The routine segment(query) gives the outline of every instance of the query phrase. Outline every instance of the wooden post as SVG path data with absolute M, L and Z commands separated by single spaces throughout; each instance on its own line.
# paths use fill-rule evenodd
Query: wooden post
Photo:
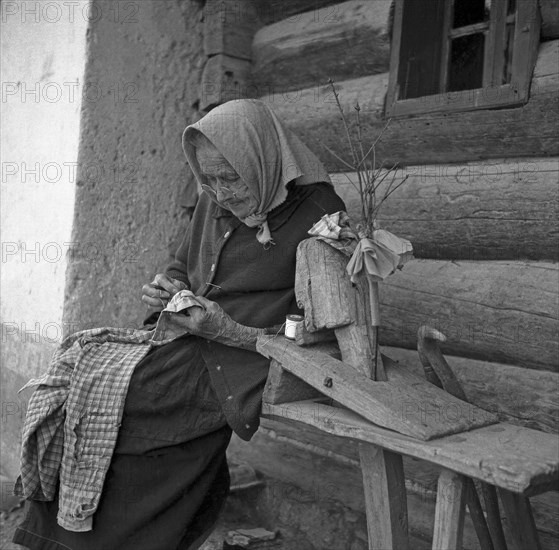
M 295 288 L 298 303 L 305 311 L 306 328 L 312 333 L 324 329 L 334 329 L 344 362 L 352 365 L 359 372 L 374 380 L 387 380 L 378 349 L 378 327 L 373 327 L 371 316 L 371 299 L 368 282 L 364 276 L 354 286 L 346 272 L 347 257 L 324 242 L 317 239 L 308 239 L 300 243 L 297 254 L 297 270 Z
M 405 550 L 409 549 L 408 532 L 407 496 L 404 481 L 402 456 L 382 449 L 374 445 L 364 443 L 360 443 L 359 448 L 364 488 L 369 544 L 369 550 Z
M 465 477 L 452 471 L 444 469 L 439 476 L 433 538 L 432 550 L 462 550 L 462 545 L 463 531 L 465 508 Z
M 305 311 L 305 321 L 308 330 L 313 331 L 334 327 L 340 349 L 342 361 L 373 380 L 387 380 L 378 351 L 378 326 L 373 327 L 371 309 L 371 294 L 368 280 L 364 277 L 354 286 L 345 270 L 348 258 L 327 244 L 317 239 L 309 239 L 300 243 L 297 254 L 297 271 L 295 289 L 298 303 Z M 360 455 L 365 497 L 370 550 L 408 550 L 407 504 L 402 457 L 371 444 L 360 444 Z
M 541 546 L 535 524 L 531 506 L 528 498 L 521 494 L 514 493 L 505 489 L 499 488 L 498 490 L 508 522 L 507 522 L 514 548 L 518 550 L 541 550 Z

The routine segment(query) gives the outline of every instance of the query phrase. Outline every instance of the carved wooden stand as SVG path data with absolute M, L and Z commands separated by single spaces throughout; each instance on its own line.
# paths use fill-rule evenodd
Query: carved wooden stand
M 516 540 L 521 542 L 519 550 L 540 548 L 527 496 L 555 488 L 559 480 L 559 452 L 548 434 L 499 423 L 495 416 L 456 398 L 383 356 L 374 372 L 370 371 L 376 347 L 376 334 L 370 331 L 367 283 L 353 287 L 345 273 L 346 257 L 318 239 L 310 239 L 300 244 L 297 262 L 296 296 L 300 306 L 304 308 L 307 330 L 298 335 L 299 343 L 323 340 L 321 329 L 334 329 L 340 351 L 327 343 L 303 347 L 282 337 L 262 336 L 257 343 L 258 351 L 273 360 L 264 396 L 263 415 L 284 422 L 302 422 L 329 433 L 359 441 L 370 549 L 408 549 L 408 520 L 402 454 L 413 456 L 444 466 L 439 481 L 433 542 L 433 549 L 460 549 L 468 478 L 473 477 L 497 486 Z M 450 407 L 465 413 L 450 418 L 443 413 Z

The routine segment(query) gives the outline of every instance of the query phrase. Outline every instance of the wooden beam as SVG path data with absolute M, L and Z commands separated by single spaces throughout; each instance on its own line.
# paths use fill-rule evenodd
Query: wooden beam
M 461 357 L 447 355 L 446 359 L 464 390 L 468 401 L 481 408 L 496 413 L 501 421 L 509 422 L 553 434 L 559 433 L 559 373 L 541 370 L 537 371 L 516 366 Z M 383 354 L 423 378 L 424 373 L 416 350 L 386 346 L 382 348 Z M 339 350 L 334 344 L 320 344 L 320 349 L 331 356 L 340 359 Z M 291 380 L 289 373 L 285 373 L 287 380 Z M 299 384 L 305 384 L 295 377 Z M 269 380 L 274 377 L 270 373 Z
M 534 429 L 555 434 L 559 433 L 559 373 L 540 370 L 538 371 L 505 364 L 447 355 L 446 359 L 464 390 L 468 401 L 481 408 L 496 413 L 501 421 L 510 422 Z M 382 353 L 397 363 L 405 366 L 404 372 L 410 371 L 423 378 L 424 373 L 416 350 L 405 349 L 396 347 L 383 346 Z M 319 345 L 321 350 L 333 357 L 340 359 L 339 350 L 335 344 L 324 344 Z
M 524 550 L 529 548 L 531 550 L 541 550 L 541 546 L 535 524 L 532 509 L 529 501 L 527 497 L 512 492 L 501 488 L 498 492 L 507 517 L 507 526 L 510 531 L 515 550 Z
M 261 90 L 261 94 L 277 93 L 326 84 L 330 78 L 335 81 L 386 72 L 389 66 L 390 46 L 387 29 L 391 0 L 351 0 L 342 3 L 307 12 L 261 28 L 254 37 L 253 48 L 253 82 Z
M 443 470 L 439 477 L 436 507 L 432 550 L 461 550 L 463 547 L 462 543 L 465 511 L 465 477 L 449 470 Z
M 495 262 L 471 261 L 449 262 L 430 260 L 415 260 L 407 263 L 404 269 L 387 278 L 380 286 L 381 317 L 383 321 L 380 334 L 380 344 L 415 349 L 417 330 L 422 325 L 429 325 L 447 335 L 447 342 L 441 346 L 445 353 L 520 366 L 531 369 L 558 370 L 559 338 L 558 299 L 559 268 L 557 264 L 541 262 Z
M 483 409 L 494 412 L 503 421 L 508 421 L 539 430 L 555 434 L 559 433 L 559 374 L 547 371 L 537 371 L 509 365 L 446 355 L 446 359 L 466 393 L 468 401 Z M 421 375 L 423 371 L 416 351 L 394 347 L 383 347 L 382 351 L 387 356 Z
M 297 344 L 302 346 L 315 344 L 325 342 L 337 342 L 334 330 L 326 330 L 313 332 L 309 332 L 303 324 L 298 324 L 296 327 L 295 340 Z
M 346 270 L 348 258 L 344 254 L 317 238 L 311 238 L 301 242 L 297 250 L 297 266 L 295 280 L 295 294 L 299 307 L 305 311 L 305 325 L 310 332 L 330 328 L 334 328 L 343 361 L 364 375 L 374 380 L 385 380 L 378 350 L 378 326 L 373 326 L 370 291 L 365 277 L 353 284 Z
M 387 382 L 373 381 L 343 362 L 339 361 L 320 351 L 310 348 L 302 348 L 281 336 L 271 342 L 269 338 L 261 337 L 257 343 L 257 351 L 267 357 L 276 359 L 283 368 L 319 390 L 326 396 L 347 407 L 372 422 L 423 440 L 427 440 L 453 433 L 458 433 L 495 422 L 497 418 L 492 414 L 459 400 L 420 378 L 407 373 L 403 379 L 399 374 Z M 393 362 L 388 359 L 384 367 L 393 366 Z
M 408 536 L 408 518 L 407 503 L 402 456 L 369 444 L 359 444 L 360 462 L 363 477 L 369 546 L 369 550 L 383 550 L 391 548 L 405 550 L 409 549 Z
M 339 0 L 259 0 L 256 4 L 257 12 L 259 19 L 265 24 L 269 24 L 286 19 L 293 21 L 297 21 L 302 12 L 316 11 L 326 6 L 339 3 Z
M 377 160 L 387 165 L 431 164 L 463 162 L 492 158 L 559 156 L 559 144 L 556 131 L 559 114 L 559 69 L 557 63 L 559 41 L 541 43 L 532 82 L 530 99 L 525 106 L 517 108 L 426 115 L 392 120 L 377 147 Z M 332 91 L 326 87 L 310 88 L 287 94 L 272 94 L 262 97 L 286 123 L 324 162 L 331 172 L 347 170 L 347 166 L 337 160 L 325 149 L 326 145 L 345 160 L 351 157 Z M 365 144 L 373 143 L 387 122 L 382 117 L 388 78 L 386 74 L 338 82 L 340 100 L 349 116 L 358 101 L 360 105 L 363 139 Z M 493 89 L 487 89 L 486 93 L 491 94 Z
M 407 181 L 389 197 L 381 209 L 379 220 L 382 227 L 412 242 L 415 257 L 456 260 L 518 260 L 523 259 L 559 261 L 559 201 L 557 182 L 559 178 L 559 158 L 519 158 L 517 159 L 423 166 L 409 166 L 396 171 L 396 182 L 407 176 Z M 343 198 L 350 216 L 356 224 L 360 219 L 360 197 L 356 187 L 357 173 L 331 174 L 338 194 Z M 378 190 L 381 198 L 387 187 L 382 184 Z
M 519 494 L 531 495 L 546 491 L 559 477 L 559 450 L 554 439 L 547 434 L 538 431 L 503 423 L 476 429 L 459 434 L 428 441 L 421 441 L 377 426 L 348 410 L 337 408 L 311 401 L 277 405 L 263 404 L 262 415 L 268 418 L 308 424 L 326 433 L 374 444 L 394 452 L 417 458 L 509 490 Z
M 289 372 L 284 370 L 276 360 L 272 359 L 270 363 L 270 368 L 263 395 L 263 401 L 272 404 L 277 404 L 320 397 L 321 395 L 319 391 L 304 382 Z

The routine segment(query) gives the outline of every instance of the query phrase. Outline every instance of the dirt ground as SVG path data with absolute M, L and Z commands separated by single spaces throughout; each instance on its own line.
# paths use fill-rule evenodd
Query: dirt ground
M 252 525 L 240 518 L 236 518 L 232 512 L 226 510 L 215 530 L 200 550 L 222 550 L 223 541 L 228 531 L 241 527 L 256 527 L 256 525 Z M 18 524 L 23 520 L 24 512 L 23 506 L 7 512 L 0 512 L 0 550 L 24 550 L 23 546 L 18 545 L 11 543 L 12 536 Z

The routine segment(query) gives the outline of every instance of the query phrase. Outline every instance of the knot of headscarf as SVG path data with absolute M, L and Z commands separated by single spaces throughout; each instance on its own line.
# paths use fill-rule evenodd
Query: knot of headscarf
M 256 235 L 257 240 L 267 248 L 275 243 L 271 235 L 267 219 L 267 214 L 252 214 L 242 219 L 242 221 L 249 227 L 258 227 L 257 236 Z
M 228 102 L 218 106 L 196 123 L 187 127 L 183 134 L 183 149 L 201 190 L 203 185 L 207 185 L 206 178 L 201 172 L 196 156 L 196 149 L 192 142 L 195 132 L 200 132 L 213 144 L 239 175 L 242 182 L 246 185 L 253 196 L 257 205 L 251 213 L 240 221 L 251 227 L 258 227 L 256 239 L 267 247 L 274 243 L 267 220 L 268 213 L 286 200 L 288 192 L 286 187 L 289 182 L 294 181 L 296 185 L 305 185 L 321 182 L 330 182 L 329 176 L 321 162 L 292 132 L 284 127 L 275 114 L 264 102 L 257 100 L 241 99 Z

